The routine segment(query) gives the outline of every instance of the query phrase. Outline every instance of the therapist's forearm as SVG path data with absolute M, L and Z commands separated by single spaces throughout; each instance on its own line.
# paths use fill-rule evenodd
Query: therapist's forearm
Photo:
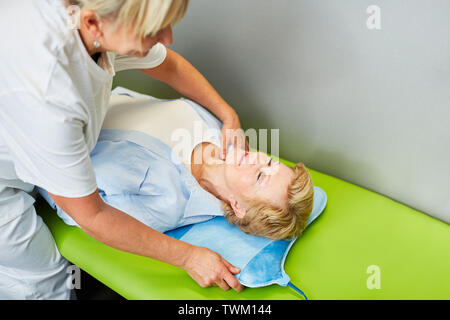
M 69 198 L 49 193 L 52 198 L 61 209 L 70 215 L 87 234 L 109 246 L 120 250 L 155 259 L 185 269 L 196 282 L 203 287 L 217 284 L 226 291 L 227 285 L 222 281 L 225 281 L 237 291 L 243 290 L 236 278 L 232 277 L 231 272 L 236 273 L 240 271 L 224 260 L 218 253 L 203 247 L 198 247 L 170 237 L 151 228 L 123 212 L 109 205 L 102 200 L 97 190 L 90 195 L 76 198 Z
M 146 69 L 140 70 L 154 78 L 166 83 L 183 95 L 208 109 L 223 121 L 231 116 L 235 116 L 235 111 L 219 94 L 201 73 L 185 59 L 180 55 L 173 51 L 167 48 L 167 54 L 166 61 L 159 67 L 152 69 Z
M 95 216 L 87 225 L 81 225 L 84 231 L 94 238 L 103 243 L 114 248 L 161 261 L 183 268 L 189 255 L 191 245 L 168 236 L 145 225 L 139 221 L 117 209 L 104 203 L 101 210 Z

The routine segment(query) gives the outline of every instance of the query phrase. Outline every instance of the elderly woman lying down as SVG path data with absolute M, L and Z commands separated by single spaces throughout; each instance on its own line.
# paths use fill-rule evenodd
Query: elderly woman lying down
M 91 159 L 96 174 L 99 193 L 105 202 L 125 212 L 162 233 L 182 226 L 207 220 L 217 216 L 225 216 L 228 222 L 236 224 L 243 232 L 278 240 L 301 234 L 313 208 L 313 185 L 309 172 L 301 162 L 292 168 L 274 160 L 264 153 L 249 152 L 244 149 L 229 147 L 224 161 L 219 156 L 221 142 L 220 131 L 221 123 L 202 107 L 187 99 L 162 100 L 136 93 L 120 87 L 112 93 L 110 104 L 97 145 L 91 153 Z M 75 221 L 58 207 L 57 213 L 68 225 L 77 225 Z M 39 191 L 49 202 L 53 201 L 44 190 Z

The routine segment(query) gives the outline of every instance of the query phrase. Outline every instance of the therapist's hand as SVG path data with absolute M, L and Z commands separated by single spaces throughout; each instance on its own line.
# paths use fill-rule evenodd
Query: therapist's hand
M 243 287 L 233 275 L 239 273 L 240 269 L 233 266 L 219 255 L 218 253 L 204 247 L 192 246 L 185 264 L 184 268 L 188 273 L 201 287 L 218 286 L 226 291 L 231 288 L 238 292 L 242 291 Z
M 164 62 L 155 68 L 143 69 L 139 69 L 143 72 L 153 78 L 166 83 L 185 97 L 199 104 L 209 110 L 223 123 L 222 132 L 222 149 L 219 156 L 225 161 L 228 144 L 233 143 L 233 137 L 237 134 L 244 138 L 238 140 L 236 147 L 249 151 L 249 147 L 242 130 L 238 116 L 234 109 L 223 99 L 207 80 L 197 69 L 179 54 L 168 48 L 165 49 L 167 53 Z M 227 134 L 227 130 L 231 131 L 231 134 Z M 235 131 L 241 131 L 233 133 Z
M 230 144 L 234 144 L 234 147 L 242 149 L 249 151 L 249 147 L 248 142 L 245 136 L 245 134 L 241 126 L 238 116 L 234 110 L 230 108 L 230 111 L 227 116 L 222 122 L 223 123 L 221 132 L 222 134 L 222 146 L 220 158 L 225 161 L 227 149 Z

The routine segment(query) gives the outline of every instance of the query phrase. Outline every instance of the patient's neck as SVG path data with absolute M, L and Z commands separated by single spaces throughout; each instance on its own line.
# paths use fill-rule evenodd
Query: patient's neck
M 220 148 L 214 144 L 207 142 L 202 142 L 195 146 L 191 154 L 191 173 L 203 189 L 209 192 L 221 200 L 226 200 L 222 197 L 222 193 L 218 186 L 221 185 L 217 180 L 221 178 L 223 168 L 224 160 L 220 159 Z

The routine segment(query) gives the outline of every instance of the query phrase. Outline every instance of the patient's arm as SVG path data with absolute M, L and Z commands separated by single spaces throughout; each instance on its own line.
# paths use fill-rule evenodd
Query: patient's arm
M 176 266 L 185 269 L 192 278 L 202 287 L 217 285 L 226 291 L 230 286 L 237 291 L 242 291 L 242 286 L 231 273 L 239 273 L 238 269 L 232 266 L 216 253 L 208 249 L 194 246 L 161 233 L 149 227 L 123 212 L 105 203 L 96 191 L 89 196 L 78 198 L 68 198 L 50 194 L 57 205 L 74 219 L 85 232 L 99 241 L 117 249 L 159 260 Z

